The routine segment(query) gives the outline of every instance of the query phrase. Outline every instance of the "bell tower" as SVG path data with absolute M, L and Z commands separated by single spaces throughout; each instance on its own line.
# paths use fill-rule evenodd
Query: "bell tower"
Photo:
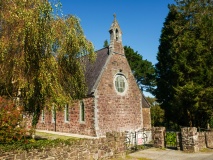
M 122 32 L 118 23 L 116 19 L 116 15 L 115 14 L 113 15 L 114 17 L 113 23 L 112 23 L 109 31 L 110 35 L 110 53 L 121 54 L 125 55 L 124 54 L 124 51 L 122 43 Z

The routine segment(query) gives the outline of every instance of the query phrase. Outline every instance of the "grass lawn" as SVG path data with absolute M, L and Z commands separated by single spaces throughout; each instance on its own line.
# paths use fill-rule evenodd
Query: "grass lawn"
M 42 132 L 36 131 L 35 135 L 37 139 L 38 138 L 40 137 L 52 140 L 53 139 L 60 139 L 64 140 L 71 139 L 76 140 L 81 138 L 72 137 L 68 136 L 60 135 L 49 133 Z
M 8 143 L 0 143 L 0 152 L 3 151 L 19 150 L 20 150 L 39 149 L 45 147 L 50 147 L 61 144 L 62 143 L 69 144 L 81 138 L 77 138 L 68 136 L 63 136 L 55 134 L 46 133 L 42 132 L 36 132 L 36 134 L 35 139 L 33 139 L 29 136 L 27 136 L 23 139 L 19 141 L 12 141 Z

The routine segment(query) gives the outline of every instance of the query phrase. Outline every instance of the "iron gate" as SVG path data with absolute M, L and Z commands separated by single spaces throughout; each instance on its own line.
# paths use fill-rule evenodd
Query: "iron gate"
M 137 146 L 144 145 L 145 145 L 146 141 L 147 143 L 148 138 L 147 134 L 146 134 L 144 129 L 141 129 L 141 130 L 133 132 L 126 132 L 125 141 L 125 142 L 127 149 L 131 150 L 134 149 L 134 150 L 137 149 Z
M 178 132 L 172 131 L 166 131 L 165 140 L 165 144 L 166 148 L 177 149 L 177 145 L 178 141 L 177 143 L 178 136 Z

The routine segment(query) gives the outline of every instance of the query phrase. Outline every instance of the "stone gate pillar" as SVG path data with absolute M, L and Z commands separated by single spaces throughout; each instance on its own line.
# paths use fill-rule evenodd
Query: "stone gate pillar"
M 195 127 L 185 127 L 181 128 L 182 143 L 182 147 L 183 151 L 188 152 L 197 152 L 199 151 L 198 142 L 198 135 L 197 128 Z
M 154 147 L 159 148 L 165 148 L 165 127 L 153 127 L 153 132 L 152 133 L 153 137 Z

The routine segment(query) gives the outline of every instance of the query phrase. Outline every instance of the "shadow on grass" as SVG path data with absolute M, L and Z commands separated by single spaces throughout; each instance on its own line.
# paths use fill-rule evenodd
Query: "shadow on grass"
M 50 139 L 47 137 L 40 135 L 36 135 L 34 138 L 34 139 L 29 135 L 28 135 L 23 138 L 24 139 L 18 140 L 13 140 L 7 143 L 0 142 L 0 152 L 16 151 L 20 150 L 24 151 L 28 151 L 31 149 L 35 149 L 50 148 L 54 146 L 57 146 L 63 144 L 68 145 L 72 145 L 78 139 L 70 137 L 66 139 L 62 139 L 58 138 Z

